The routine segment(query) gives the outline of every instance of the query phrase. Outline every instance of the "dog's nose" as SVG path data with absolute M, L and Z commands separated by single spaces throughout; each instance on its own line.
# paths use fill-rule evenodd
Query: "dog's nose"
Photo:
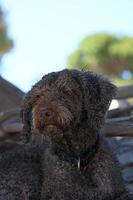
M 41 116 L 44 118 L 51 118 L 53 115 L 54 114 L 52 110 L 48 108 L 42 108 L 41 111 Z

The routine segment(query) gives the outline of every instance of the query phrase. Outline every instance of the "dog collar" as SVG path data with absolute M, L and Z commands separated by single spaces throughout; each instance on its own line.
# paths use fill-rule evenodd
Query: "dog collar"
M 67 162 L 71 164 L 71 166 L 78 168 L 80 170 L 84 169 L 93 158 L 96 153 L 98 150 L 99 146 L 99 142 L 100 138 L 99 139 L 99 134 L 97 134 L 97 138 L 95 144 L 90 148 L 89 148 L 84 152 L 79 155 L 77 155 L 73 153 L 69 153 L 60 149 L 59 146 L 57 149 L 56 147 L 54 152 L 62 161 Z

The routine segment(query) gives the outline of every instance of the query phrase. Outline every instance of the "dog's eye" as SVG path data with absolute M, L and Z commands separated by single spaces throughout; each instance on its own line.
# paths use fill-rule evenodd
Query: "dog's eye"
M 68 96 L 68 97 L 72 98 L 76 96 L 78 96 L 77 91 L 75 90 L 70 89 L 72 90 L 69 89 L 63 89 L 62 91 L 64 95 Z
M 37 96 L 36 94 L 36 98 L 40 98 L 40 97 L 39 93 Z
M 72 91 L 67 89 L 63 90 L 65 89 L 62 90 L 63 94 L 64 94 L 68 96 L 72 96 Z

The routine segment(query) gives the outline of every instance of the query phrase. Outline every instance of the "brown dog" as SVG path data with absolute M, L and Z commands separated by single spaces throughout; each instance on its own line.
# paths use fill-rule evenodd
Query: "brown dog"
M 43 77 L 31 90 L 26 96 L 24 103 L 22 112 L 24 125 L 23 136 L 23 140 L 29 144 L 10 147 L 6 152 L 1 149 L 2 156 L 0 158 L 0 172 L 1 176 L 0 185 L 0 200 L 18 200 L 22 199 L 39 200 L 101 200 L 133 200 L 127 193 L 123 182 L 118 164 L 113 154 L 99 132 L 104 121 L 104 117 L 107 110 L 112 99 L 115 95 L 116 88 L 104 78 L 90 72 L 83 72 L 75 70 L 65 70 L 58 72 L 49 74 Z
M 99 133 L 102 125 L 104 121 L 104 117 L 112 99 L 115 95 L 116 88 L 104 78 L 90 72 L 82 72 L 75 70 L 64 70 L 56 73 L 51 73 L 43 77 L 42 80 L 37 83 L 26 96 L 23 109 L 24 125 L 24 136 L 28 141 L 31 136 L 31 141 L 37 143 L 38 139 L 36 138 L 42 138 L 38 141 L 41 142 L 44 149 L 43 163 L 44 177 L 42 195 L 42 199 L 75 200 L 101 200 L 114 199 L 118 198 L 122 200 L 131 199 L 126 192 L 118 165 L 115 157 Z

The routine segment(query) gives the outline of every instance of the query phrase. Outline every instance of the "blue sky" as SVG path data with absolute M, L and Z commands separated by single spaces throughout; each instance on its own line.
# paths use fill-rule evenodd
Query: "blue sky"
M 133 36 L 133 0 L 68 0 L 22 0 L 24 1 L 16 0 L 1 0 L 3 7 L 6 11 L 6 20 L 9 26 L 9 34 L 14 41 L 14 49 L 4 57 L 2 75 L 7 79 L 25 91 L 29 90 L 31 86 L 45 74 L 49 72 L 60 70 L 64 68 L 68 57 L 78 46 L 79 42 L 86 36 L 98 32 L 108 32 L 120 35 L 127 34 L 125 35 Z

